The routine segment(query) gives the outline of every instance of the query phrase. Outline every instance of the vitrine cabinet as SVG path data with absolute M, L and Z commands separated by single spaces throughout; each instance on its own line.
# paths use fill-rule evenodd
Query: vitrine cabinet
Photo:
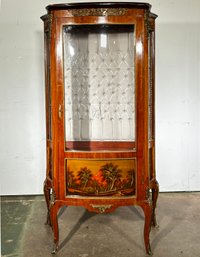
M 83 206 L 90 211 L 98 213 L 107 213 L 113 211 L 120 206 L 138 205 L 143 209 L 145 218 L 144 231 L 144 240 L 147 253 L 151 253 L 149 238 L 151 225 L 156 226 L 155 210 L 158 193 L 158 184 L 156 180 L 155 169 L 155 68 L 154 60 L 155 36 L 155 21 L 156 15 L 150 12 L 151 6 L 146 3 L 111 3 L 83 3 L 57 4 L 47 6 L 47 14 L 41 17 L 44 22 L 45 56 L 46 113 L 47 161 L 47 169 L 44 190 L 48 210 L 47 223 L 53 228 L 55 247 L 54 251 L 58 250 L 59 234 L 57 215 L 59 208 L 65 205 Z

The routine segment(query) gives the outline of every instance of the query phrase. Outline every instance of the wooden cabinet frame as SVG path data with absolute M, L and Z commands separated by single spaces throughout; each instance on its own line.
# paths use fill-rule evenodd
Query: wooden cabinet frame
M 151 225 L 156 226 L 155 210 L 159 188 L 155 173 L 155 58 L 155 20 L 157 16 L 150 12 L 151 5 L 144 3 L 82 3 L 80 4 L 63 4 L 51 5 L 47 7 L 48 13 L 40 18 L 44 21 L 45 47 L 45 72 L 46 94 L 47 153 L 47 173 L 44 185 L 44 191 L 47 204 L 47 223 L 52 227 L 54 234 L 55 252 L 58 248 L 59 234 L 57 215 L 58 209 L 65 205 L 83 206 L 89 210 L 98 213 L 107 213 L 113 211 L 120 206 L 138 205 L 143 209 L 145 217 L 144 232 L 144 240 L 147 254 L 151 253 L 149 238 Z M 97 24 L 115 24 L 134 25 L 135 31 L 135 85 L 136 103 L 135 107 L 136 117 L 136 137 L 134 142 L 109 142 L 109 144 L 103 141 L 99 142 L 92 142 L 74 143 L 65 141 L 64 71 L 63 48 L 63 26 L 70 25 L 83 25 L 88 25 Z M 136 190 L 133 195 L 125 196 L 93 196 L 87 195 L 81 196 L 77 194 L 72 196 L 66 193 L 66 162 L 69 160 L 103 160 L 135 160 L 136 164 Z

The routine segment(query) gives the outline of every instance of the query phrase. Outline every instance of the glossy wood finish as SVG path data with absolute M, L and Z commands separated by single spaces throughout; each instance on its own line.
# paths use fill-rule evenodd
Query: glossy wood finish
M 151 225 L 156 226 L 155 210 L 159 189 L 155 171 L 155 74 L 155 57 L 154 53 L 155 43 L 155 14 L 150 13 L 151 5 L 144 3 L 84 3 L 80 4 L 71 4 L 51 5 L 47 7 L 48 13 L 40 18 L 44 20 L 45 43 L 45 60 L 46 94 L 47 148 L 47 174 L 44 185 L 44 191 L 48 209 L 47 224 L 51 225 L 54 233 L 55 252 L 58 248 L 59 238 L 59 233 L 57 215 L 59 208 L 65 205 L 83 206 L 89 210 L 98 213 L 107 213 L 113 211 L 120 206 L 138 205 L 143 209 L 145 217 L 144 232 L 144 241 L 147 254 L 151 254 L 149 236 Z M 63 26 L 72 24 L 76 25 L 109 24 L 122 24 L 133 25 L 135 29 L 135 69 L 136 113 L 136 138 L 135 142 L 86 142 L 82 143 L 78 142 L 65 142 L 64 115 L 64 83 L 63 60 Z M 66 185 L 65 162 L 69 159 L 87 159 L 89 160 L 102 159 L 100 160 L 127 159 L 125 158 L 136 159 L 136 189 L 135 194 L 128 196 L 98 196 L 92 197 L 88 195 L 83 196 L 66 194 Z M 149 120 L 149 107 L 152 114 Z M 149 134 L 149 122 L 151 129 Z M 152 103 L 150 108 L 149 106 L 150 101 Z
M 111 142 L 95 141 L 82 141 L 84 142 L 76 141 L 66 141 L 65 144 L 66 150 L 82 150 L 91 151 L 106 150 L 110 150 L 114 151 L 119 150 L 117 151 L 130 150 L 134 150 L 135 148 L 135 142 L 125 141 L 116 142 L 110 141 Z

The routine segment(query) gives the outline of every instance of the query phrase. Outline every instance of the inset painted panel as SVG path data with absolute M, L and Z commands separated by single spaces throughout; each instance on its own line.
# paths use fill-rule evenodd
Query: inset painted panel
M 68 159 L 65 164 L 66 170 L 66 195 L 77 195 L 100 196 L 112 195 L 115 196 L 126 196 L 135 195 L 136 187 L 136 159 L 125 159 L 121 160 L 117 159 L 112 159 L 100 160 L 94 159 L 90 160 L 82 159 Z

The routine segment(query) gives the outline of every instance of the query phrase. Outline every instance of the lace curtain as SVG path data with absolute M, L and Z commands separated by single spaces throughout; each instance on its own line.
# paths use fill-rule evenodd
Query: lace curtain
M 65 92 L 65 136 L 67 141 L 71 141 L 78 140 L 78 141 L 89 140 L 127 141 L 135 139 L 135 94 L 134 71 L 134 36 L 133 27 L 124 30 L 117 27 L 108 26 L 103 29 L 99 29 L 95 26 L 85 26 L 66 26 L 63 32 L 64 48 L 64 70 Z

